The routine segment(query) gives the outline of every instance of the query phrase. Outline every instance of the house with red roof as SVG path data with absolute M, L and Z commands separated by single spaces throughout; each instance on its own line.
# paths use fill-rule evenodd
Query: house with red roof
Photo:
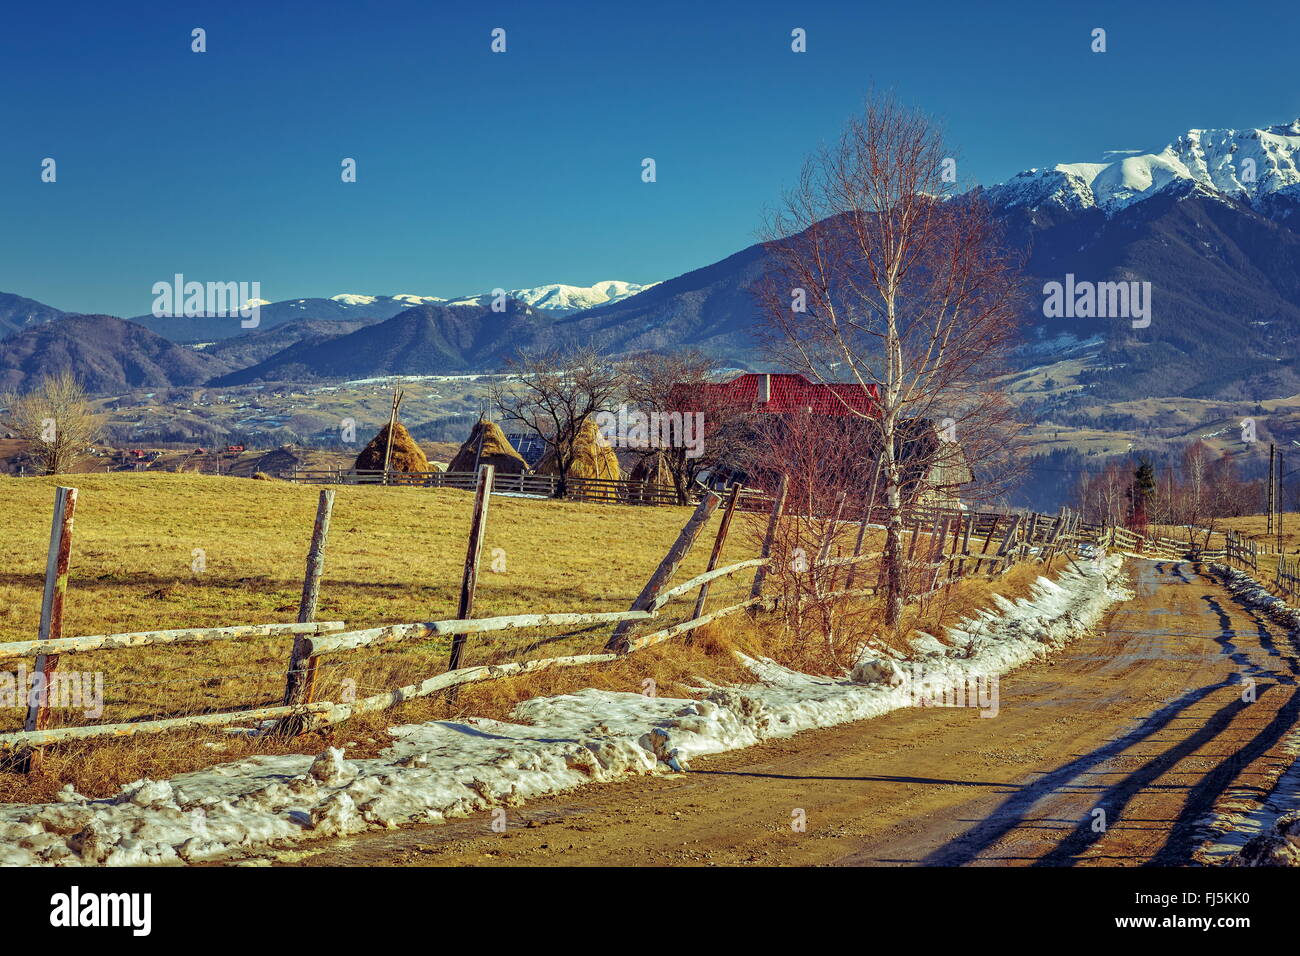
M 875 385 L 861 386 L 854 384 L 821 384 L 808 381 L 803 375 L 795 373 L 745 373 L 727 383 L 708 383 L 680 387 L 682 403 L 689 405 L 692 398 L 697 398 L 700 407 L 751 409 L 758 412 L 776 414 L 807 412 L 823 415 L 846 416 L 852 415 L 874 417 L 878 406 L 878 391 Z
M 864 386 L 850 383 L 815 383 L 798 373 L 745 373 L 726 383 L 681 384 L 674 388 L 674 405 L 680 409 L 718 410 L 723 409 L 766 415 L 793 416 L 807 414 L 844 419 L 845 434 L 857 434 L 871 460 L 879 451 L 879 437 L 866 421 L 879 413 L 879 390 L 874 384 Z M 961 509 L 960 488 L 974 479 L 959 443 L 946 440 L 934 423 L 924 419 L 913 419 L 900 423 L 898 455 L 903 464 L 905 497 L 915 502 Z M 710 484 L 720 489 L 732 480 L 747 481 L 743 466 L 738 463 L 721 463 L 710 476 Z

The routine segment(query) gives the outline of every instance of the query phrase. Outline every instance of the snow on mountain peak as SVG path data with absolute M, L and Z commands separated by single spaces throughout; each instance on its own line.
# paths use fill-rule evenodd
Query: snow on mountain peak
M 643 285 L 619 280 L 602 280 L 590 286 L 577 286 L 562 284 L 551 284 L 531 288 L 510 290 L 506 294 L 537 309 L 557 314 L 566 315 L 611 302 L 620 301 L 652 287 L 655 283 Z M 450 299 L 406 293 L 383 296 L 343 293 L 332 295 L 330 300 L 346 306 L 357 308 L 374 305 L 382 300 L 402 303 L 408 307 L 427 304 L 464 305 L 481 305 L 491 298 L 492 292 L 478 294 Z
M 422 296 L 406 293 L 397 294 L 390 296 L 380 296 L 344 293 L 340 293 L 330 297 L 330 300 L 349 306 L 363 306 L 372 305 L 381 300 L 390 300 L 405 303 L 410 305 L 442 302 L 446 299 L 434 296 Z
M 1192 129 L 1157 152 L 1128 155 L 1111 162 L 1060 164 L 1047 169 L 1031 169 L 987 190 L 988 199 L 997 205 L 1039 206 L 1052 203 L 1074 210 L 1097 207 L 1109 214 L 1161 192 L 1175 184 L 1192 184 L 1201 192 L 1240 199 L 1253 205 L 1274 193 L 1300 185 L 1300 118 L 1290 123 L 1262 129 Z
M 562 284 L 549 284 L 531 288 L 510 290 L 506 294 L 537 309 L 559 314 L 570 314 L 597 306 L 622 300 L 650 288 L 657 283 L 643 285 L 619 280 L 602 280 L 590 286 L 577 286 Z M 448 305 L 461 305 L 478 304 L 491 293 L 476 295 L 450 300 Z

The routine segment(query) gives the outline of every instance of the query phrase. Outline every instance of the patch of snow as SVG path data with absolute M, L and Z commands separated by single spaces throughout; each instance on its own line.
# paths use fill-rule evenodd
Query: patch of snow
M 394 743 L 377 758 L 347 761 L 342 750 L 331 748 L 318 755 L 260 755 L 161 781 L 141 780 L 127 785 L 113 798 L 93 801 L 66 788 L 52 804 L 0 805 L 0 865 L 136 865 L 165 864 L 275 852 L 315 838 L 343 836 L 368 829 L 437 822 L 600 781 L 687 768 L 690 759 L 820 727 L 871 718 L 915 702 L 909 686 L 920 664 L 909 671 L 874 658 L 862 661 L 843 677 L 808 676 L 765 659 L 743 658 L 757 683 L 710 689 L 700 701 L 594 689 L 524 701 L 512 713 L 513 722 L 474 718 L 393 727 Z M 1046 655 L 1089 628 L 1111 604 L 1130 595 L 1116 583 L 1123 559 L 1112 555 L 1063 572 L 1058 583 L 1040 577 L 1025 600 L 998 599 L 998 610 L 982 612 L 949 630 L 947 644 L 932 637 L 924 643 L 926 680 L 989 677 Z
M 1300 866 L 1300 729 L 1294 729 L 1281 743 L 1280 749 L 1292 761 L 1278 770 L 1266 797 L 1259 799 L 1260 781 L 1253 776 L 1248 786 L 1232 786 L 1217 803 L 1215 808 L 1200 824 L 1207 836 L 1206 843 L 1196 851 L 1196 859 L 1203 863 L 1236 866 Z M 1247 574 L 1222 564 L 1212 564 L 1211 570 L 1238 600 L 1288 629 L 1294 639 L 1300 628 L 1300 612 L 1273 594 Z

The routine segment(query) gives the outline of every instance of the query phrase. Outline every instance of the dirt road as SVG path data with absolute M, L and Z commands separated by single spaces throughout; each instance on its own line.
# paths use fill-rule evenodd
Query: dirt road
M 1284 631 L 1236 603 L 1226 591 L 1185 563 L 1132 561 L 1134 600 L 1116 606 L 1092 635 L 1078 639 L 1049 663 L 1029 665 L 1001 679 L 999 716 L 988 720 L 973 709 L 908 708 L 874 720 L 835 727 L 694 762 L 691 773 L 597 785 L 507 811 L 508 829 L 496 834 L 487 814 L 443 825 L 362 836 L 317 847 L 295 861 L 300 865 L 803 865 L 1175 865 L 1188 863 L 1205 834 L 1197 823 L 1229 787 L 1262 795 L 1265 771 L 1285 763 L 1279 744 L 1297 720 L 1297 648 Z M 1242 679 L 1255 680 L 1257 701 L 1244 703 Z M 807 821 L 803 833 L 791 827 L 801 810 Z

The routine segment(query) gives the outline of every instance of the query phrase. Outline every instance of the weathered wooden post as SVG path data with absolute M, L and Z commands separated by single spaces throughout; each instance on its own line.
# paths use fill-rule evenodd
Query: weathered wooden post
M 488 518 L 488 509 L 494 477 L 494 465 L 486 464 L 479 467 L 474 508 L 465 563 L 457 617 L 462 620 L 472 617 L 480 557 Z M 454 635 L 449 659 L 448 670 L 454 670 L 459 667 L 466 638 L 464 634 Z
M 721 497 L 714 492 L 710 491 L 705 493 L 699 504 L 680 532 L 678 537 L 634 602 L 630 610 L 650 610 L 657 596 L 690 550 L 699 534 L 721 502 Z M 622 621 L 615 629 L 606 644 L 606 651 L 624 653 L 627 647 L 626 635 L 633 625 L 631 621 Z
M 335 494 L 333 489 L 322 489 L 319 495 L 318 506 L 307 558 L 303 587 L 297 619 L 299 623 L 307 623 L 314 620 L 318 603 L 320 585 Z M 288 670 L 284 700 L 284 706 L 312 703 L 317 669 L 317 657 L 304 657 L 311 640 L 306 636 L 295 636 Z
M 67 587 L 74 516 L 78 493 L 76 488 L 56 487 L 38 637 L 40 641 L 59 639 L 62 635 L 62 620 Z M 35 660 L 32 689 L 24 729 L 28 731 L 45 730 L 49 719 L 48 707 L 50 682 L 58 666 L 58 654 L 39 654 Z M 43 747 L 25 751 L 20 763 L 21 772 L 31 772 L 39 769 L 44 753 Z
M 762 546 L 760 557 L 767 559 L 771 558 L 779 523 L 784 507 L 788 490 L 789 478 L 787 474 L 782 474 L 773 502 Z M 751 598 L 761 598 L 765 579 L 768 573 L 768 565 L 761 565 L 755 573 L 751 589 Z
M 383 484 L 389 484 L 389 472 L 395 425 L 399 406 L 404 398 L 404 393 L 394 389 L 388 427 L 383 468 Z
M 975 515 L 973 512 L 967 512 L 965 518 L 960 550 L 962 556 L 958 565 L 957 574 L 959 579 L 965 576 L 966 570 L 966 559 L 970 551 L 970 539 L 974 529 Z
M 941 518 L 937 516 L 935 526 L 931 536 L 930 562 L 933 567 L 933 573 L 930 588 L 931 592 L 938 590 L 941 570 L 946 570 L 944 558 L 944 551 L 950 523 L 953 520 L 945 515 Z
M 993 519 L 986 536 L 980 554 L 982 556 L 976 559 L 973 569 L 973 574 L 979 574 L 984 559 L 983 557 L 988 551 L 1002 517 L 1000 514 L 994 514 Z
M 864 506 L 854 547 L 852 557 L 856 558 L 860 556 L 863 547 L 871 513 L 871 498 L 868 498 Z M 858 567 L 857 563 L 851 563 L 849 567 L 846 580 L 845 590 L 851 590 Z
M 834 538 L 838 528 L 847 496 L 847 491 L 841 490 L 837 495 L 832 517 L 829 528 L 829 532 L 824 535 L 823 542 L 818 555 L 817 564 L 823 564 L 829 557 Z
M 1002 564 L 1002 572 L 1005 572 L 1013 560 L 1013 553 L 1016 547 L 1016 537 L 1018 529 L 1021 523 L 1022 515 L 1016 513 L 1008 527 L 998 551 L 997 556 Z
M 743 486 L 739 483 L 734 483 L 731 489 L 710 557 L 705 570 L 712 571 L 717 567 L 729 530 L 730 524 Z M 703 612 L 707 598 L 710 582 L 705 581 L 700 587 L 692 618 L 699 618 Z
M 914 522 L 910 541 L 906 557 L 906 561 L 909 563 L 913 561 L 922 520 L 918 512 L 912 516 Z

